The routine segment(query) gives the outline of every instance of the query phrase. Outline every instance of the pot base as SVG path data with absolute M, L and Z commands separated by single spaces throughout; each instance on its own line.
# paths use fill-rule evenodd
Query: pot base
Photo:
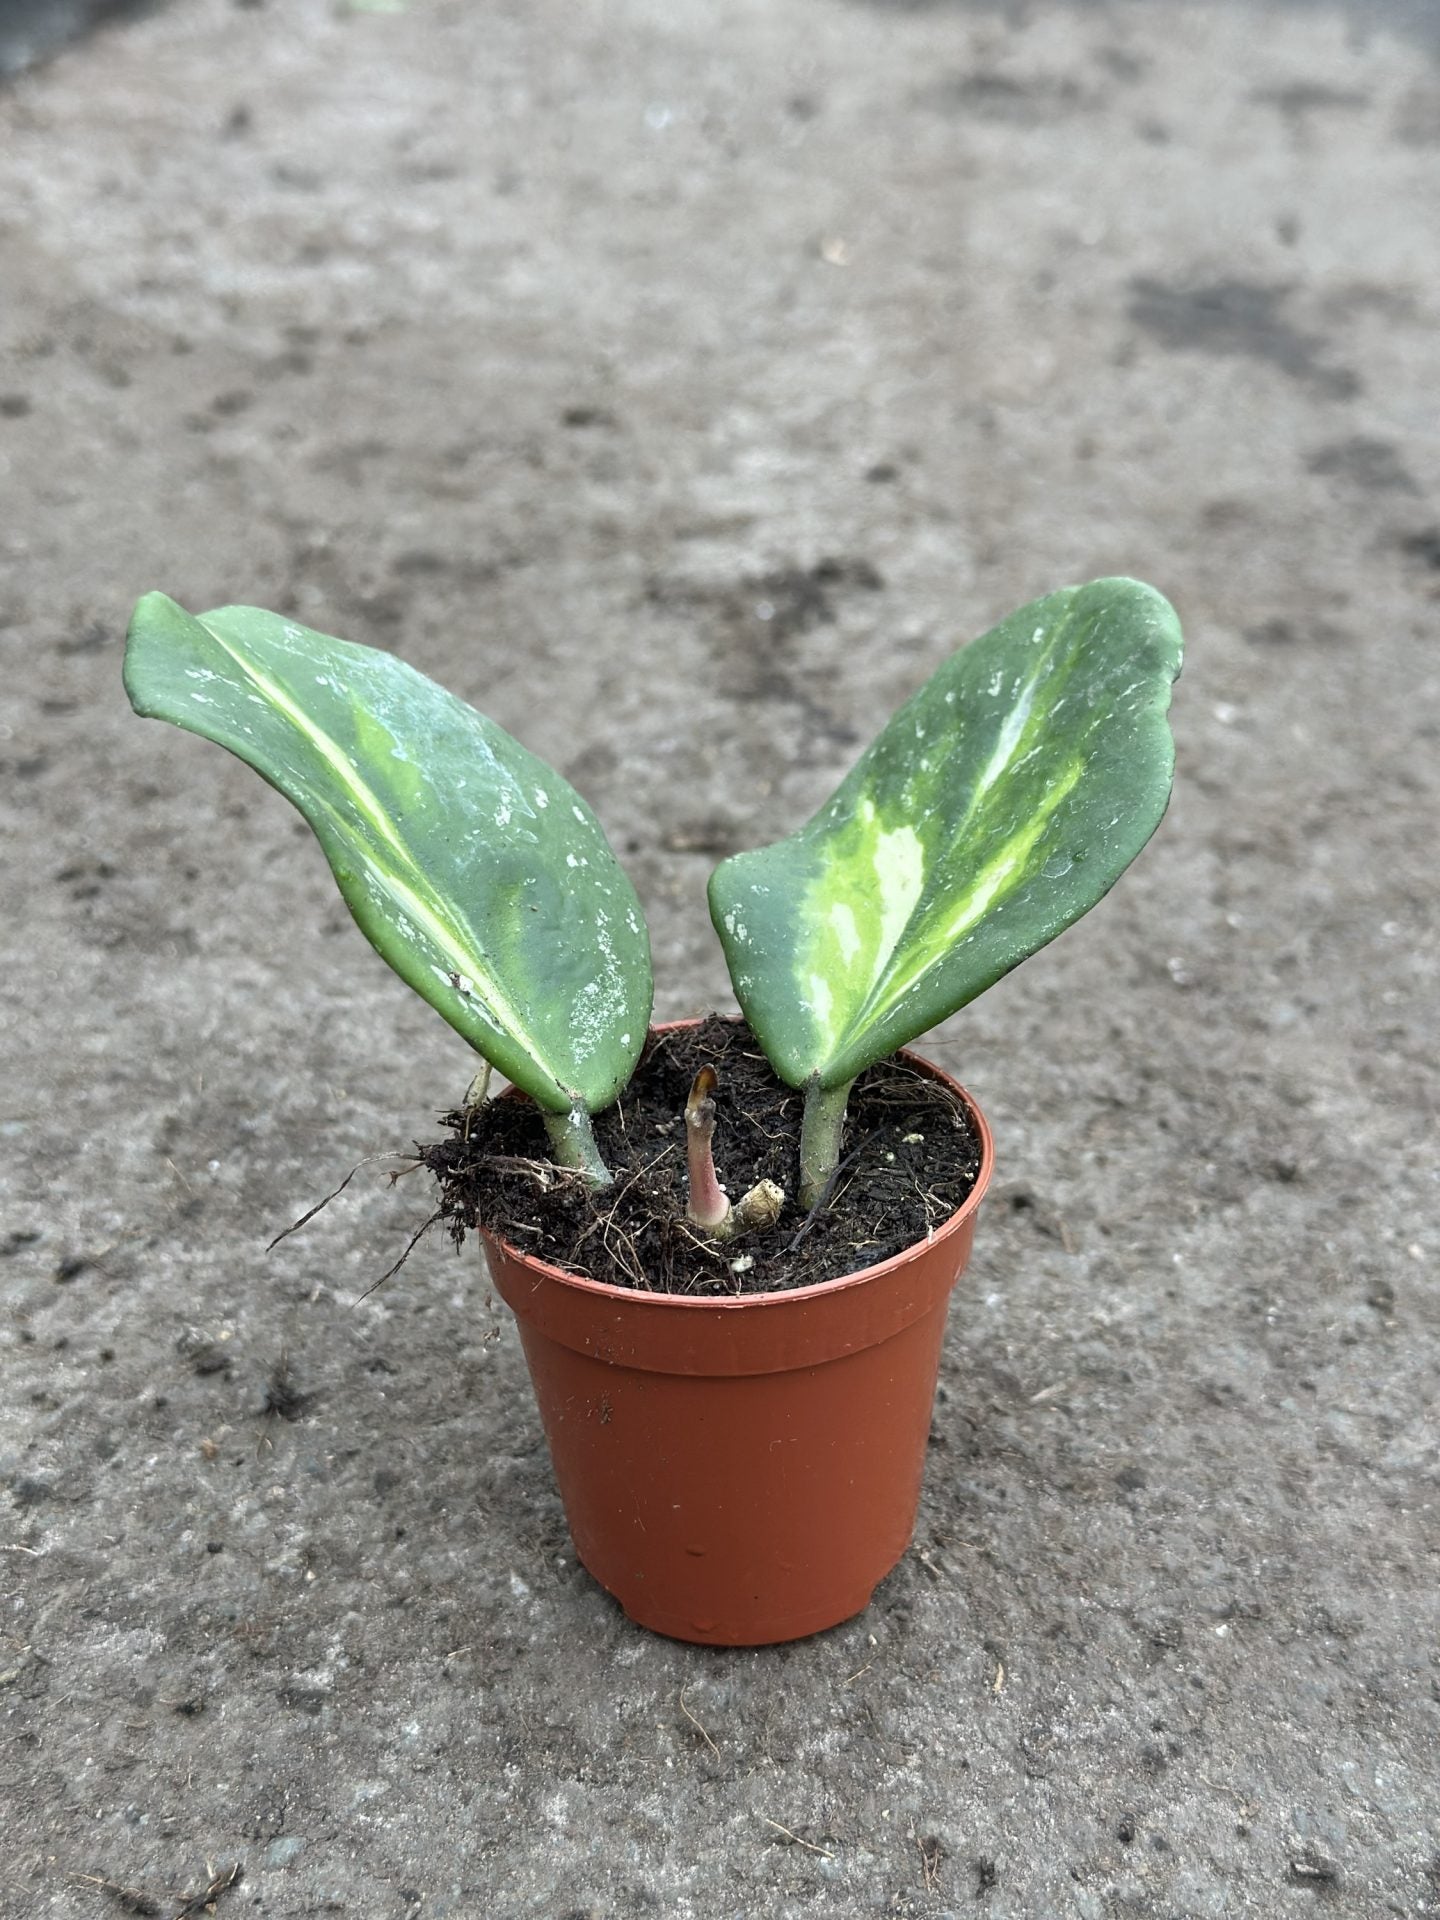
M 621 1604 L 629 1620 L 648 1630 L 680 1642 L 721 1647 L 756 1647 L 802 1640 L 840 1625 L 866 1611 L 876 1589 L 868 1588 L 851 1598 L 782 1619 L 760 1619 L 727 1628 L 709 1618 L 685 1619 L 677 1615 L 648 1612 L 641 1606 Z

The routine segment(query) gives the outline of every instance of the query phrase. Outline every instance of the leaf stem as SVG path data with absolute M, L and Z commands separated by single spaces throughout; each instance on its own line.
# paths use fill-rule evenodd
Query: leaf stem
M 600 1190 L 613 1185 L 613 1176 L 601 1156 L 594 1135 L 590 1113 L 578 1104 L 566 1113 L 542 1110 L 542 1116 L 557 1164 L 582 1172 L 591 1189 Z
M 802 1124 L 800 1155 L 800 1205 L 807 1210 L 817 1206 L 838 1165 L 848 1098 L 854 1079 L 832 1088 L 823 1087 L 817 1075 L 807 1083 Z

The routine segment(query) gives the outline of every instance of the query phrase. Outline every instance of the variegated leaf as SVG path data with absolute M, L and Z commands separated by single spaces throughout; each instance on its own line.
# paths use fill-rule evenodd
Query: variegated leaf
M 293 803 L 314 828 L 357 923 L 386 961 L 489 1061 L 551 1112 L 603 1109 L 626 1083 L 645 1038 L 652 994 L 648 941 L 639 903 L 591 810 L 561 777 L 489 720 L 394 656 L 322 635 L 259 608 L 229 607 L 194 618 L 162 594 L 149 594 L 138 605 L 127 640 L 124 684 L 137 713 L 165 719 L 229 748 Z
M 729 859 L 711 876 L 710 904 L 742 1009 L 777 1070 L 791 1084 L 837 1088 L 967 1003 L 1095 905 L 1142 848 L 1163 815 L 1172 781 L 1173 747 L 1165 715 L 1182 654 L 1175 612 L 1158 593 L 1136 581 L 1109 579 L 1057 592 L 1026 607 L 951 658 L 888 724 L 826 806 L 794 837 Z

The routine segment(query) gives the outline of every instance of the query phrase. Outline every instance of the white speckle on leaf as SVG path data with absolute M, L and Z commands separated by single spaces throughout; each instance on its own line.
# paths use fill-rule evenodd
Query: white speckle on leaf
M 607 1040 L 610 1030 L 607 1016 L 615 1007 L 619 987 L 611 967 L 611 993 L 607 996 L 599 980 L 592 980 L 581 987 L 570 1008 L 570 1035 L 577 1062 L 583 1063 Z
M 542 810 L 548 807 L 549 803 L 549 795 L 542 789 L 538 788 L 534 790 L 534 796 L 536 804 Z
M 586 823 L 586 817 L 581 808 L 577 805 L 572 805 L 572 813 L 576 820 L 584 824 Z

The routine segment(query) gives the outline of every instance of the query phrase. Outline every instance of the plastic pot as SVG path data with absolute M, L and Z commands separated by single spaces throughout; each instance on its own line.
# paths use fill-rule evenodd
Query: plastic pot
M 721 1645 L 767 1644 L 805 1637 L 860 1613 L 912 1539 L 949 1297 L 970 1253 L 976 1216 L 993 1167 L 993 1142 L 983 1115 L 965 1091 L 933 1064 L 906 1053 L 907 1065 L 946 1085 L 965 1106 L 982 1147 L 978 1177 L 964 1205 L 925 1240 L 882 1263 L 803 1290 L 714 1299 L 635 1291 L 569 1274 L 487 1233 L 484 1237 L 493 1283 L 516 1316 L 573 1541 L 581 1562 L 639 1624 L 680 1640 Z

